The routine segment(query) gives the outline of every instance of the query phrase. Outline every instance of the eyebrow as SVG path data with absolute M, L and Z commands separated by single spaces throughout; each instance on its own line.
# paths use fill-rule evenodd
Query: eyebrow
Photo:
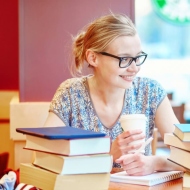
M 129 57 L 127 56 L 131 57 L 133 57 L 129 54 L 124 53 L 122 54 L 118 54 L 119 57 Z M 142 49 L 136 56 L 137 56 L 143 53 Z

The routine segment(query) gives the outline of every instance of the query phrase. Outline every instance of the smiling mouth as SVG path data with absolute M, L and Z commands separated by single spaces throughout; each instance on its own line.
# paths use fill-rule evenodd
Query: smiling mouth
M 118 75 L 125 80 L 133 80 L 135 76 L 131 76 L 123 75 Z

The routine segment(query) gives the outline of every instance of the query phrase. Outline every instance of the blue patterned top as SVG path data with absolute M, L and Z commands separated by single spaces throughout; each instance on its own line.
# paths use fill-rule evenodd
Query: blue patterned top
M 118 135 L 122 133 L 123 131 L 118 120 L 112 128 L 108 128 L 104 126 L 95 111 L 89 92 L 87 77 L 83 77 L 79 78 L 72 78 L 65 81 L 60 85 L 55 94 L 51 102 L 50 107 L 50 111 L 56 114 L 66 125 L 87 130 L 98 131 L 105 133 L 114 141 Z M 137 113 L 138 114 L 145 114 L 147 118 L 146 131 L 146 138 L 152 136 L 155 125 L 154 120 L 157 108 L 160 104 L 166 95 L 166 93 L 159 83 L 154 80 L 148 79 L 149 78 L 136 77 L 130 89 L 126 89 L 125 99 L 121 115 Z M 147 146 L 145 151 L 145 155 L 151 155 L 151 146 Z

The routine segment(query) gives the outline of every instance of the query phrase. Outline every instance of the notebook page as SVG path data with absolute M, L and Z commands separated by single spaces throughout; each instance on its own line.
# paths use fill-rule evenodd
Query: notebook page
M 156 172 L 152 174 L 144 176 L 129 176 L 124 170 L 123 172 L 119 172 L 111 175 L 110 181 L 115 182 L 127 183 L 131 184 L 135 184 L 142 185 L 151 186 L 162 183 L 173 180 L 179 178 L 183 177 L 183 172 L 179 171 L 160 172 Z

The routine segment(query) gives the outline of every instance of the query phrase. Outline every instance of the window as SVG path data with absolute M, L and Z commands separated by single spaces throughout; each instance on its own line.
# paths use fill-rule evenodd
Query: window
M 190 104 L 190 1 L 186 0 L 135 0 L 135 23 L 142 42 L 143 51 L 147 53 L 148 57 L 146 62 L 143 66 L 141 70 L 140 75 L 141 75 L 153 78 L 159 81 L 169 94 L 169 91 L 173 93 L 174 102 Z M 185 118 L 189 120 L 190 116 L 188 109 L 186 110 Z
M 145 48 L 149 50 L 149 58 L 176 59 L 185 59 L 190 58 L 190 1 L 184 0 L 168 0 L 169 2 L 186 2 L 186 4 L 182 4 L 185 6 L 185 11 L 188 7 L 188 15 L 183 17 L 180 23 L 180 15 L 176 15 L 172 12 L 174 17 L 170 16 L 169 11 L 174 9 L 180 13 L 180 6 L 176 3 L 176 9 L 172 7 L 175 7 L 172 3 L 164 4 L 166 8 L 168 5 L 168 13 L 166 16 L 162 16 L 161 12 L 162 10 L 156 6 L 157 2 L 161 2 L 161 0 L 143 0 L 143 7 L 141 0 L 136 0 L 136 25 L 138 29 L 139 35 L 141 36 L 142 42 Z M 187 18 L 189 18 L 189 22 L 186 22 Z M 175 17 L 177 19 L 171 19 Z M 168 2 L 166 0 L 163 2 Z M 167 18 L 168 15 L 168 20 Z

